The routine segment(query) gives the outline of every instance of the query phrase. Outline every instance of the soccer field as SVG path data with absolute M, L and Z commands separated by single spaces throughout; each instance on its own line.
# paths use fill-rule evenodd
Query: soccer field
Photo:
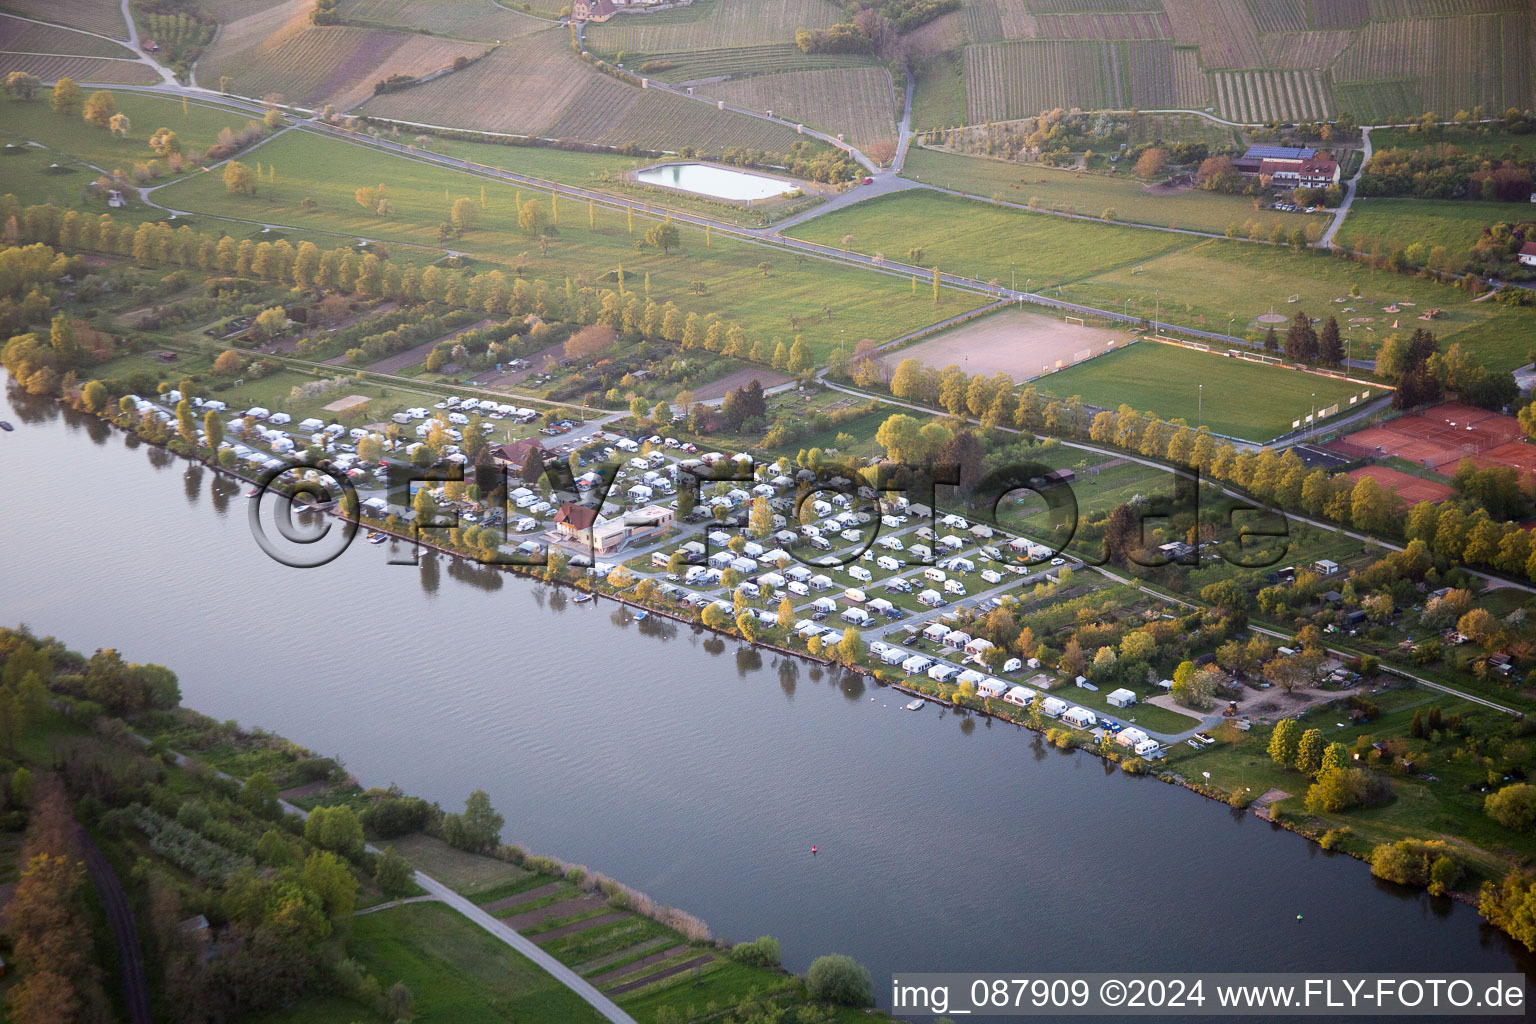
M 1368 388 L 1351 382 L 1155 342 L 1142 342 L 1041 378 L 1035 383 L 1043 391 L 1059 397 L 1077 396 L 1090 405 L 1113 409 L 1124 403 L 1167 420 L 1184 419 L 1193 427 L 1202 422 L 1216 433 L 1263 443 L 1290 431 L 1293 420 L 1304 419 L 1313 409 L 1313 394 L 1319 411 L 1339 402 L 1341 413 L 1348 410 L 1350 395 L 1358 396 Z

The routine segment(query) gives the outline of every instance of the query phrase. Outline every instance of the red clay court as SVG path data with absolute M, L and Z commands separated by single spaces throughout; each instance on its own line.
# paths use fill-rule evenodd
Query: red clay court
M 1433 469 L 1454 468 L 1462 459 L 1472 457 L 1482 465 L 1507 465 L 1524 472 L 1536 472 L 1536 447 L 1523 441 L 1523 432 L 1516 419 L 1458 403 L 1445 403 L 1421 413 L 1406 416 L 1351 434 L 1326 447 L 1353 458 L 1393 456 L 1411 460 Z
M 1347 475 L 1356 480 L 1368 476 L 1376 479 L 1383 488 L 1394 490 L 1403 501 L 1410 505 L 1423 501 L 1438 502 L 1450 496 L 1454 490 L 1449 486 L 1438 482 L 1427 480 L 1384 466 L 1368 466 L 1349 471 Z

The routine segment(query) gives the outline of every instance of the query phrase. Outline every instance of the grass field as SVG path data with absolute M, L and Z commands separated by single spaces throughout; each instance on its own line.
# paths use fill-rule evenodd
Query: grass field
M 1007 285 L 1012 270 L 1021 288 L 1029 278 L 1035 291 L 1088 277 L 1108 267 L 1130 267 L 1195 243 L 1190 237 L 1014 210 L 982 202 L 922 190 L 885 196 L 830 213 L 790 229 L 788 233 L 807 240 L 885 256 Z M 922 249 L 921 259 L 911 260 L 907 254 L 914 246 Z
M 1082 174 L 1037 164 L 1022 164 L 914 147 L 910 149 L 902 170 L 903 176 L 987 198 L 1000 194 L 1009 202 L 1028 203 L 1038 198 L 1041 209 L 1068 211 L 1098 218 L 1107 209 L 1113 209 L 1117 221 L 1222 233 L 1230 223 L 1240 225 L 1251 219 L 1266 226 L 1279 223 L 1287 230 L 1322 220 L 1303 214 L 1253 209 L 1250 199 L 1194 189 L 1164 192 L 1153 191 L 1129 175 Z
M 1079 396 L 1089 404 L 1113 410 L 1123 403 L 1166 419 L 1184 419 L 1193 427 L 1200 421 L 1217 433 L 1262 443 L 1290 431 L 1292 421 L 1311 413 L 1314 393 L 1319 410 L 1360 392 L 1362 387 L 1348 382 L 1154 342 L 1142 342 L 1120 352 L 1104 355 L 1038 380 L 1040 390 L 1061 397 Z M 1204 385 L 1202 418 L 1199 385 Z
M 958 54 L 939 54 L 922 62 L 916 70 L 916 81 L 910 125 L 914 132 L 953 127 L 966 123 L 964 68 Z M 909 153 L 909 158 L 916 153 L 915 146 Z
M 0 51 L 22 51 L 35 53 L 68 54 L 105 57 L 130 58 L 134 56 L 131 50 L 105 39 L 53 25 L 44 25 L 0 14 Z
M 130 118 L 131 128 L 127 137 L 119 137 L 88 123 L 77 115 L 66 116 L 52 112 L 45 99 L 28 102 L 7 98 L 0 99 L 0 137 L 34 141 L 81 159 L 109 171 L 121 168 L 128 172 L 134 163 L 157 159 L 147 140 L 162 126 L 175 131 L 185 150 L 202 150 L 213 144 L 222 128 L 240 129 L 251 119 L 249 114 L 189 101 L 184 107 L 181 100 L 119 91 L 113 95 L 119 110 Z M 32 156 L 13 159 L 33 163 Z M 11 181 L 2 186 L 11 192 Z M 47 161 L 35 161 L 40 168 Z M 170 173 L 161 160 L 162 169 Z M 21 166 L 13 162 L 8 168 Z
M 649 272 L 654 300 L 675 300 L 681 309 L 739 320 L 752 335 L 790 342 L 798 332 L 820 356 L 844 340 L 850 347 L 863 336 L 884 340 L 979 305 L 977 296 L 946 289 L 937 307 L 925 282 L 920 282 L 915 297 L 906 278 L 838 266 L 715 235 L 707 248 L 702 232 L 680 225 L 683 247 L 666 256 L 654 250 L 637 252 L 632 244 L 652 222 L 637 214 L 632 237 L 623 212 L 598 209 L 595 229 L 589 229 L 587 204 L 566 200 L 558 203 L 558 233 L 544 257 L 535 240 L 516 229 L 515 200 L 538 198 L 549 213 L 549 196 L 349 143 L 304 132 L 289 132 L 250 152 L 244 159 L 276 168 L 277 184 L 257 197 L 230 196 L 217 174 L 200 175 L 156 193 L 159 202 L 181 209 L 432 246 L 453 199 L 464 196 L 478 201 L 484 184 L 486 203 L 479 225 L 451 245 L 483 259 L 481 270 L 497 264 L 558 286 L 566 277 L 591 282 L 624 266 L 632 288 Z M 396 213 L 386 219 L 363 209 L 353 198 L 358 186 L 386 183 Z M 315 198 L 319 209 L 307 215 L 300 206 L 305 197 Z M 690 286 L 695 280 L 704 282 L 705 294 L 694 294 Z M 798 330 L 790 328 L 789 316 L 799 317 Z M 767 276 L 757 265 L 768 262 Z
M 1420 242 L 1427 249 L 1444 245 L 1452 255 L 1463 252 L 1476 242 L 1484 228 L 1501 221 L 1513 222 L 1534 216 L 1526 204 L 1374 198 L 1361 198 L 1354 203 L 1336 238 L 1337 244 L 1363 251 L 1370 251 L 1374 243 L 1380 243 L 1383 251 Z
M 1497 317 L 1508 326 L 1490 345 L 1473 349 L 1491 369 L 1510 369 L 1527 361 L 1523 356 L 1536 340 L 1536 317 L 1510 322 L 1493 303 L 1473 303 L 1466 292 L 1420 278 L 1372 268 L 1312 250 L 1296 253 L 1280 247 L 1210 240 L 1141 264 L 1139 273 L 1122 266 L 1064 288 L 1063 297 L 1101 308 L 1127 304 L 1129 310 L 1150 316 L 1159 304 L 1163 322 L 1222 331 L 1235 313 L 1234 331 L 1241 334 L 1256 316 L 1272 308 L 1288 316 L 1301 309 L 1316 317 L 1337 314 L 1354 358 L 1370 357 L 1397 320 L 1406 330 L 1419 325 L 1409 310 L 1439 307 L 1445 314 L 1429 326 L 1445 345 L 1473 337 L 1463 332 Z M 1398 315 L 1386 314 L 1384 308 L 1395 301 L 1415 303 Z M 1374 323 L 1349 325 L 1350 317 L 1373 316 Z M 1360 299 L 1347 298 L 1352 285 L 1361 288 Z
M 1415 150 L 1449 143 L 1466 152 L 1477 153 L 1500 159 L 1513 155 L 1521 160 L 1536 157 L 1536 134 L 1519 134 L 1476 127 L 1468 128 L 1437 126 L 1433 132 L 1428 133 L 1401 128 L 1377 129 L 1371 133 L 1373 149 L 1378 152 L 1388 148 Z
M 120 7 L 109 0 L 4 0 L 3 6 L 5 10 L 41 20 L 70 26 L 120 39 L 127 39 L 127 26 L 123 19 Z
M 431 902 L 388 909 L 356 918 L 348 951 L 381 979 L 401 980 L 414 992 L 414 1016 L 425 1021 L 451 1021 L 455 1024 L 501 1024 L 508 1020 L 599 1022 L 603 1019 L 593 1009 L 535 965 L 452 910 Z

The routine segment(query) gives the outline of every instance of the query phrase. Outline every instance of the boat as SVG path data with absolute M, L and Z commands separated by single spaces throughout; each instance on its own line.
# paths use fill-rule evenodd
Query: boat
M 636 621 L 641 621 L 646 619 L 650 616 L 648 611 L 640 610 L 642 611 L 637 612 L 634 617 Z
M 905 705 L 906 710 L 914 711 L 922 708 L 925 702 L 920 699 L 914 699 Z
M 258 498 L 262 492 L 257 488 L 253 488 L 247 492 L 246 497 L 252 499 Z
M 0 429 L 9 432 L 13 431 L 14 429 L 13 425 L 8 421 L 0 421 Z
M 574 599 L 574 603 L 584 603 L 595 600 L 594 594 L 586 593 L 578 594 Z
M 368 542 L 374 544 L 380 544 L 388 540 L 388 534 L 377 532 L 370 532 L 368 538 Z

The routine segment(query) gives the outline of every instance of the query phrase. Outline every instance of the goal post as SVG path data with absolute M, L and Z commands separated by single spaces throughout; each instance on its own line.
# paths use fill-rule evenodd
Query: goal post
M 1067 323 L 1075 324 L 1079 326 L 1086 326 L 1084 318 L 1075 316 L 1064 316 L 1064 321 Z

